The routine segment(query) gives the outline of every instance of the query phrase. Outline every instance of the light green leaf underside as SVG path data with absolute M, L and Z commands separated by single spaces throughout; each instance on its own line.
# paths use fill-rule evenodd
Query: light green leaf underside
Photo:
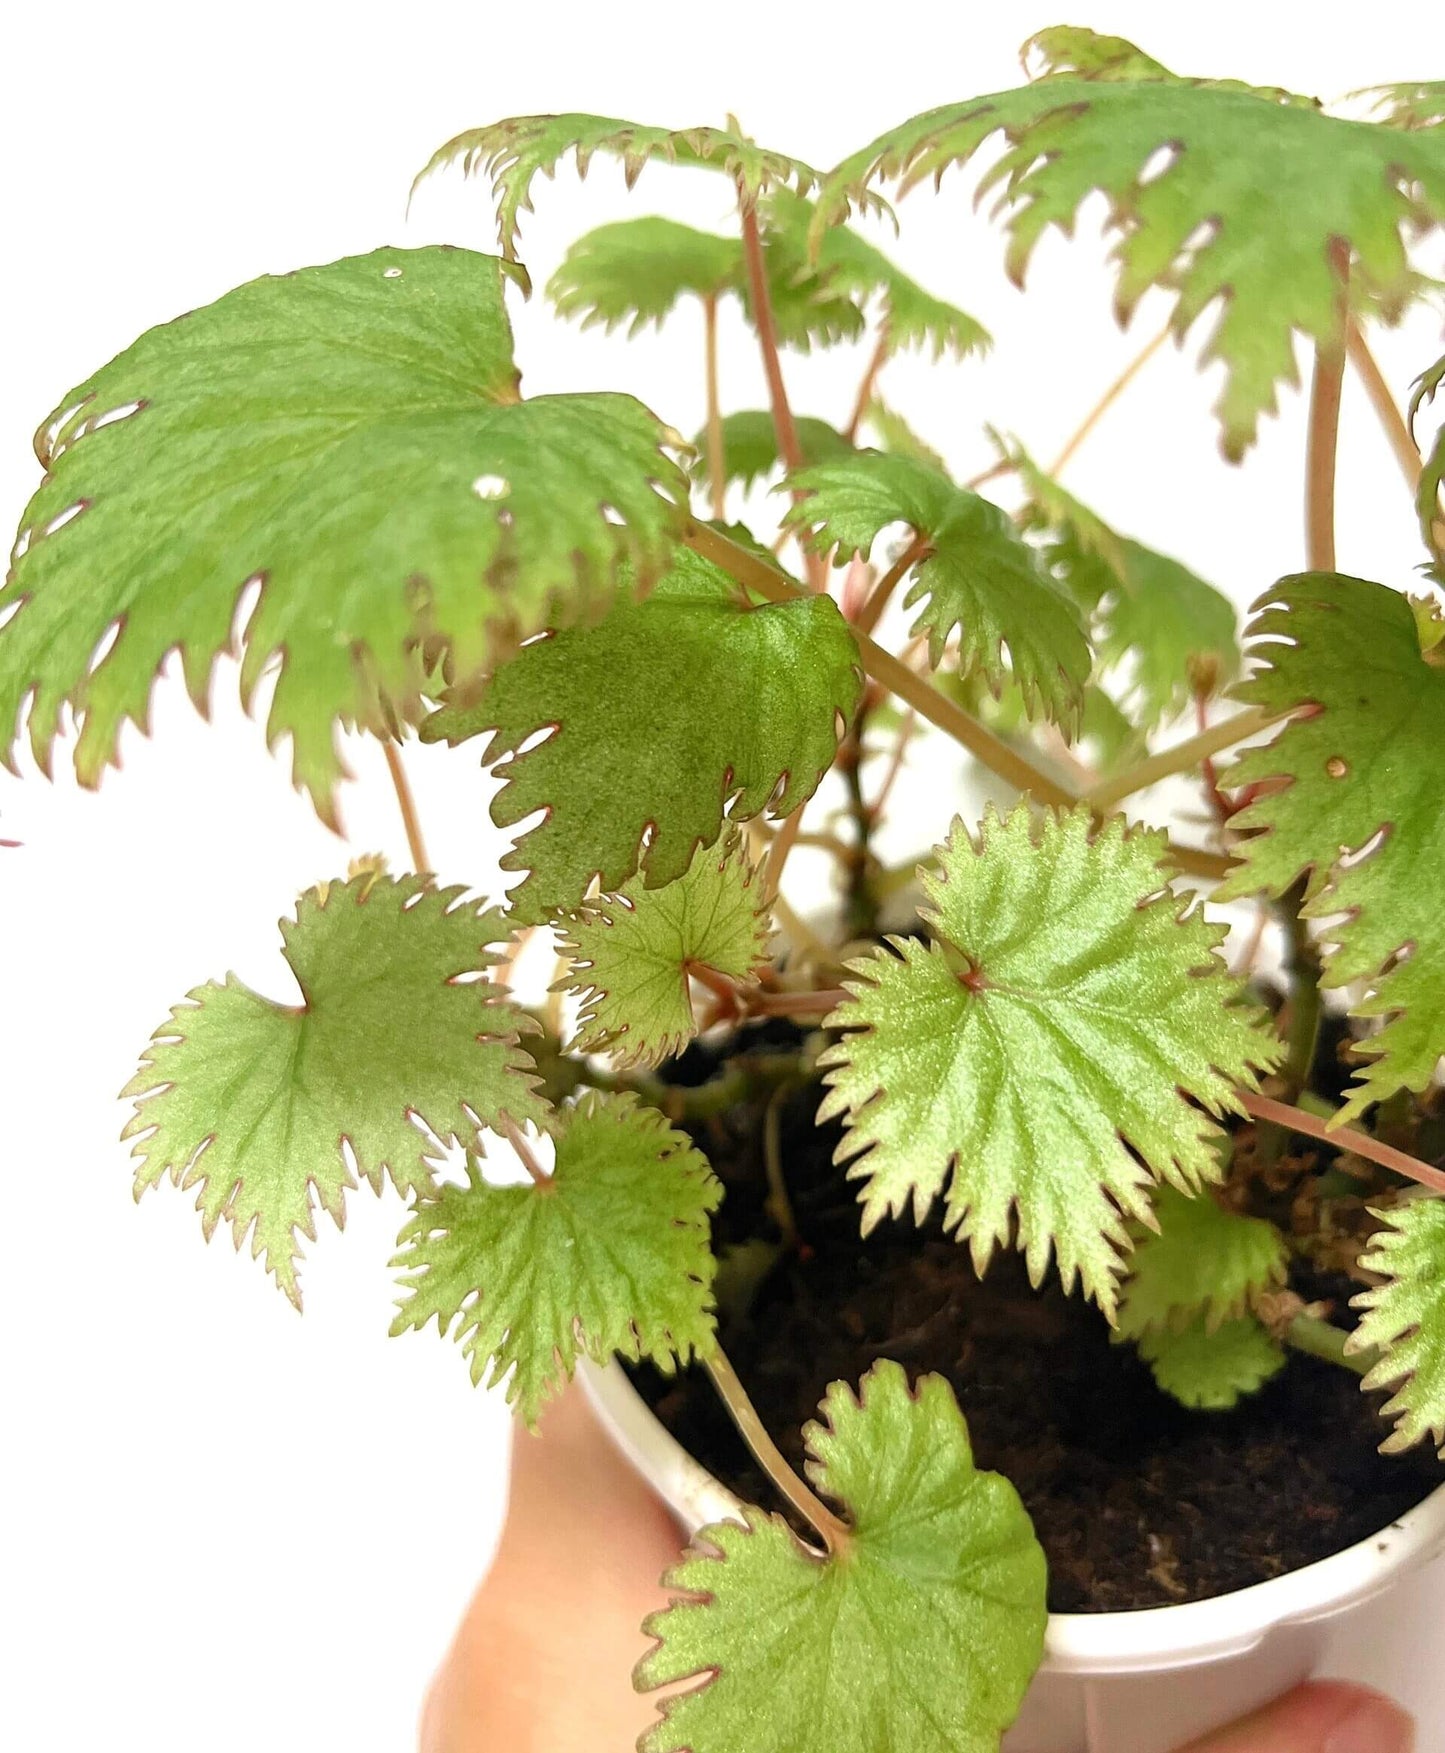
M 490 730 L 484 762 L 514 750 L 543 726 L 557 725 L 556 734 L 497 769 L 506 782 L 491 805 L 495 823 L 510 829 L 540 807 L 550 813 L 503 860 L 504 869 L 531 871 L 512 899 L 533 918 L 581 904 L 595 876 L 603 892 L 616 892 L 641 868 L 650 888 L 681 878 L 698 847 L 718 841 L 726 814 L 735 821 L 788 814 L 814 790 L 836 753 L 837 723 L 852 718 L 860 688 L 856 644 L 835 605 L 823 596 L 764 606 L 744 605 L 723 571 L 683 549 L 673 566 L 645 602 L 621 601 L 597 627 L 568 631 L 527 646 L 494 676 L 475 705 L 442 709 L 423 728 L 424 739 L 457 742 Z
M 429 667 L 439 656 L 451 677 L 475 676 L 543 626 L 599 615 L 612 601 L 623 562 L 646 584 L 661 568 L 687 504 L 685 477 L 662 449 L 668 431 L 633 398 L 605 393 L 520 400 L 498 260 L 460 250 L 386 250 L 244 285 L 207 307 L 150 332 L 66 397 L 36 442 L 48 474 L 28 507 L 0 607 L 17 606 L 0 635 L 0 755 L 11 746 L 30 694 L 29 740 L 44 764 L 67 704 L 80 720 L 76 770 L 90 784 L 113 762 L 122 725 L 147 722 L 151 688 L 164 659 L 178 650 L 189 692 L 204 709 L 215 659 L 232 648 L 248 582 L 262 581 L 239 631 L 247 700 L 270 667 L 279 668 L 267 733 L 292 739 L 295 775 L 329 820 L 340 767 L 334 727 L 358 725 L 384 736 L 418 714 Z
M 665 1582 L 686 1597 L 648 1619 L 645 1630 L 660 1641 L 636 1669 L 641 1691 L 701 1677 L 703 1683 L 660 1704 L 663 1719 L 638 1743 L 645 1753 L 792 1753 L 804 1748 L 853 1753 L 895 1748 L 914 1753 L 995 1753 L 1042 1655 L 1047 1567 L 1025 1510 L 1005 1478 L 976 1470 L 963 1417 L 945 1379 L 923 1375 L 911 1393 L 900 1365 L 880 1361 L 864 1379 L 857 1398 L 845 1384 L 833 1384 L 807 1437 L 812 1483 L 849 1512 L 854 1530 L 847 1554 L 822 1560 L 803 1548 L 782 1520 L 749 1507 L 745 1527 L 729 1521 L 705 1527 Z
M 615 1353 L 635 1362 L 643 1357 L 665 1371 L 714 1345 L 709 1217 L 722 1193 L 702 1154 L 632 1093 L 588 1094 L 555 1122 L 556 1157 L 553 1175 L 542 1184 L 490 1185 L 471 1161 L 467 1186 L 442 1184 L 425 1194 L 400 1234 L 396 1259 L 404 1292 L 391 1332 L 422 1328 L 435 1316 L 441 1333 L 454 1329 L 478 1385 L 510 1376 L 506 1398 L 533 1425 L 543 1405 L 571 1376 L 580 1355 L 602 1362 Z
M 1319 920 L 1346 915 L 1323 927 L 1324 985 L 1366 982 L 1367 995 L 1350 1007 L 1354 1016 L 1391 1019 L 1356 1043 L 1356 1052 L 1371 1057 L 1341 1111 L 1348 1118 L 1402 1088 L 1422 1090 L 1445 1048 L 1445 823 L 1438 785 L 1439 754 L 1445 743 L 1445 670 L 1437 661 L 1444 647 L 1422 654 L 1421 633 L 1409 600 L 1384 586 L 1334 574 L 1309 574 L 1283 579 L 1258 605 L 1251 631 L 1260 666 L 1238 694 L 1274 713 L 1310 705 L 1311 715 L 1291 720 L 1269 745 L 1246 753 L 1226 774 L 1229 787 L 1284 778 L 1285 787 L 1260 798 L 1233 818 L 1241 866 L 1224 882 L 1220 897 L 1283 892 L 1308 872 L 1306 914 Z M 1383 833 L 1383 841 L 1347 867 L 1341 854 L 1359 852 Z
M 524 287 L 529 282 L 516 254 L 520 213 L 532 210 L 530 188 L 538 173 L 551 177 L 568 154 L 574 154 L 578 175 L 585 176 L 593 158 L 600 153 L 620 161 L 629 188 L 650 161 L 718 170 L 753 202 L 767 189 L 792 183 L 805 190 L 816 186 L 819 174 L 799 160 L 761 148 L 735 128 L 697 127 L 674 131 L 604 116 L 568 113 L 514 117 L 461 133 L 439 148 L 415 180 L 417 184 L 441 168 L 459 164 L 465 176 L 484 175 L 489 179 L 497 209 L 499 242 L 504 260 L 515 265 Z
M 1000 508 L 911 457 L 864 451 L 801 471 L 788 484 L 806 497 L 789 509 L 783 522 L 790 528 L 811 532 L 809 543 L 822 553 L 837 547 L 839 560 L 870 552 L 878 535 L 891 524 L 903 523 L 929 539 L 932 552 L 915 566 L 903 606 L 923 605 L 912 630 L 928 634 L 931 662 L 937 667 L 955 630 L 961 639 L 960 668 L 977 667 L 996 691 L 1012 676 L 1031 716 L 1041 712 L 1068 729 L 1076 727 L 1091 656 L 1073 605 L 1043 571 L 1037 557 Z
M 1419 1195 L 1402 1204 L 1376 1211 L 1386 1226 L 1375 1237 L 1359 1263 L 1367 1271 L 1381 1275 L 1385 1282 L 1356 1295 L 1351 1306 L 1363 1312 L 1349 1346 L 1352 1351 L 1378 1350 L 1383 1354 L 1365 1379 L 1365 1388 L 1394 1390 L 1381 1415 L 1395 1421 L 1394 1430 L 1382 1445 L 1385 1452 L 1400 1453 L 1429 1438 L 1445 1457 L 1445 1201 Z
M 297 1303 L 297 1234 L 314 1239 L 317 1203 L 340 1225 L 354 1168 L 379 1192 L 384 1174 L 405 1194 L 430 1184 L 429 1143 L 416 1118 L 445 1143 L 471 1143 L 480 1123 L 546 1121 L 529 1056 L 515 1043 L 527 1021 L 488 982 L 466 979 L 498 961 L 487 946 L 504 941 L 509 930 L 500 915 L 463 900 L 460 888 L 430 889 L 419 876 L 391 879 L 370 874 L 303 894 L 294 921 L 281 921 L 284 954 L 304 997 L 300 1007 L 273 1003 L 234 979 L 196 989 L 157 1032 L 125 1094 L 136 1102 L 122 1136 L 135 1139 L 137 1196 L 167 1175 L 180 1187 L 199 1187 L 197 1203 L 208 1238 L 222 1218 L 230 1223 L 238 1249 L 246 1237 L 288 1296 Z
M 740 283 L 741 253 L 738 240 L 699 230 L 667 218 L 652 216 L 622 221 L 597 228 L 574 242 L 548 284 L 547 293 L 561 316 L 580 317 L 584 327 L 600 324 L 609 330 L 625 322 L 633 335 L 649 323 L 660 325 L 684 297 L 716 298 Z
M 1161 870 L 1166 838 L 1113 818 L 1096 830 L 1085 807 L 1034 820 L 1023 803 L 1002 820 L 990 805 L 976 847 L 960 822 L 921 876 L 932 943 L 903 939 L 850 964 L 849 998 L 828 1021 L 851 1032 L 823 1055 L 829 1089 L 818 1118 L 845 1117 L 848 1129 L 837 1155 L 861 1181 L 864 1229 L 911 1206 L 918 1222 L 942 1196 L 946 1225 L 968 1242 L 980 1273 L 1014 1227 L 1033 1282 L 1040 1283 L 1053 1251 L 1066 1289 L 1076 1281 L 1112 1316 L 1129 1236 L 1125 1218 L 1144 1219 L 1156 1180 L 1192 1192 L 1220 1177 L 1212 1115 L 1238 1109 L 1233 1086 L 1254 1087 L 1256 1071 L 1278 1062 L 1280 1049 L 1216 953 L 1224 932 L 1170 893 Z
M 734 831 L 718 845 L 698 849 L 683 877 L 656 889 L 635 878 L 619 893 L 559 919 L 560 951 L 572 963 L 560 986 L 582 996 L 577 1035 L 568 1050 L 575 1053 L 609 1052 L 619 1064 L 652 1066 L 679 1053 L 698 1031 L 690 994 L 688 966 L 700 964 L 742 981 L 751 977 L 766 958 L 770 934 L 762 879 L 751 865 Z
M 1090 620 L 1098 678 L 1107 678 L 1120 692 L 1120 700 L 1131 721 L 1146 731 L 1156 729 L 1188 705 L 1201 663 L 1211 672 L 1216 689 L 1235 680 L 1241 665 L 1236 612 L 1230 600 L 1182 563 L 1119 533 L 1044 472 L 1014 440 L 1000 444 L 1028 499 L 1030 528 L 1047 532 L 1044 561 L 1051 573 Z
M 725 416 L 722 423 L 725 480 L 748 488 L 782 468 L 773 418 L 769 410 L 743 410 Z M 794 420 L 803 461 L 812 464 L 853 454 L 853 445 L 828 422 L 805 415 Z M 693 440 L 699 456 L 695 471 L 700 477 L 707 472 L 705 430 Z
M 1254 439 L 1260 414 L 1274 410 L 1278 384 L 1295 381 L 1294 337 L 1326 342 L 1336 334 L 1338 285 L 1330 260 L 1332 239 L 1345 240 L 1354 259 L 1349 292 L 1355 309 L 1393 321 L 1419 286 L 1406 257 L 1406 238 L 1445 219 L 1445 131 L 1408 132 L 1325 115 L 1309 104 L 1229 83 L 1178 79 L 1129 45 L 1090 49 L 1085 31 L 1037 43 L 1047 76 L 1031 85 L 933 109 L 884 134 L 830 174 L 818 199 L 818 228 L 844 217 L 851 202 L 877 182 L 897 181 L 902 192 L 967 162 L 1000 131 L 1006 144 L 981 180 L 980 192 L 999 191 L 1010 275 L 1021 281 L 1035 244 L 1051 225 L 1070 231 L 1086 198 L 1100 190 L 1117 236 L 1116 308 L 1126 320 L 1145 291 L 1158 285 L 1175 295 L 1173 324 L 1180 335 L 1209 310 L 1217 315 L 1203 358 L 1223 365 L 1224 385 L 1217 407 L 1225 452 L 1238 459 Z
M 1123 1335 L 1136 1338 L 1152 1330 L 1177 1330 L 1199 1317 L 1208 1331 L 1247 1312 L 1252 1295 L 1284 1282 L 1289 1253 L 1282 1233 L 1272 1223 L 1225 1210 L 1206 1192 L 1190 1197 L 1166 1185 L 1159 1188 L 1152 1201 L 1157 1231 L 1139 1231 L 1119 1300 L 1118 1327 Z
M 770 271 L 776 283 L 807 286 L 816 282 L 823 292 L 856 300 L 860 306 L 877 299 L 887 351 L 928 348 L 936 359 L 947 353 L 959 358 L 986 350 L 991 340 L 985 327 L 969 314 L 929 293 L 858 232 L 845 225 L 833 225 L 821 233 L 815 254 L 809 240 L 815 212 L 813 204 L 795 190 L 777 187 L 767 198 L 764 210 L 769 239 Z
M 1150 1367 L 1159 1387 L 1190 1409 L 1220 1411 L 1231 1409 L 1243 1395 L 1255 1392 L 1283 1368 L 1287 1354 L 1254 1316 L 1245 1314 L 1212 1328 L 1201 1315 L 1181 1329 L 1154 1329 L 1138 1338 L 1138 1351 Z

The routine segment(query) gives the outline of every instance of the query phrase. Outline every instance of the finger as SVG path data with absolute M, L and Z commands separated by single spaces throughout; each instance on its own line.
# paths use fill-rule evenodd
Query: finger
M 1412 1719 L 1394 1703 L 1364 1688 L 1334 1681 L 1306 1685 L 1262 1710 L 1220 1732 L 1181 1749 L 1179 1753 L 1410 1753 L 1415 1744 Z
M 628 1749 L 654 1718 L 653 1706 L 633 1691 L 630 1672 L 649 1644 L 639 1628 L 645 1615 L 666 1602 L 658 1579 L 677 1557 L 682 1541 L 670 1514 L 601 1431 L 582 1394 L 573 1388 L 546 1413 L 540 1435 L 516 1431 L 508 1515 L 494 1563 L 475 1597 L 427 1702 L 422 1731 L 423 1753 L 496 1753 L 571 1753 L 571 1749 Z

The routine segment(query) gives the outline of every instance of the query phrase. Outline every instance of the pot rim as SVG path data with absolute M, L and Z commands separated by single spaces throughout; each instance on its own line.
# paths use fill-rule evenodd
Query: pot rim
M 1445 1485 L 1397 1520 L 1357 1544 L 1285 1575 L 1202 1601 L 1113 1613 L 1049 1615 L 1042 1672 L 1094 1675 L 1152 1672 L 1204 1664 L 1247 1654 L 1277 1627 L 1325 1620 L 1368 1601 L 1445 1547 Z M 673 1510 L 690 1535 L 711 1521 L 741 1519 L 742 1503 L 678 1442 L 650 1409 L 616 1360 L 602 1367 L 584 1359 L 579 1373 L 586 1393 L 612 1439 Z

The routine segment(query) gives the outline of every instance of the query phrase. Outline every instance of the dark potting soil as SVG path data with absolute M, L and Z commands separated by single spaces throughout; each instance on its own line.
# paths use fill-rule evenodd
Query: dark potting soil
M 1272 1383 L 1228 1413 L 1189 1412 L 1160 1391 L 1131 1346 L 1114 1344 L 1098 1311 L 1051 1280 L 1035 1292 L 1014 1253 L 999 1254 L 980 1282 L 966 1252 L 933 1222 L 920 1230 L 904 1219 L 859 1238 L 856 1190 L 830 1162 L 837 1129 L 814 1127 L 817 1089 L 800 1091 L 781 1104 L 781 1156 L 802 1247 L 778 1258 L 752 1300 L 722 1310 L 721 1339 L 762 1418 L 794 1467 L 803 1460 L 801 1433 L 832 1380 L 855 1382 L 881 1357 L 948 1377 L 966 1415 L 978 1464 L 1011 1478 L 1029 1510 L 1050 1565 L 1049 1607 L 1060 1612 L 1118 1611 L 1202 1599 L 1262 1581 L 1326 1557 L 1383 1529 L 1445 1480 L 1445 1470 L 1426 1447 L 1402 1458 L 1380 1456 L 1382 1395 L 1364 1396 L 1355 1376 L 1336 1366 L 1295 1355 Z M 777 1509 L 778 1499 L 747 1453 L 705 1376 L 695 1371 L 667 1380 L 644 1368 L 634 1373 L 641 1391 L 681 1442 L 743 1499 Z M 765 1215 L 760 1105 L 736 1108 L 692 1127 L 728 1190 L 717 1224 L 719 1247 L 775 1233 Z M 1310 1297 L 1352 1286 L 1300 1286 Z

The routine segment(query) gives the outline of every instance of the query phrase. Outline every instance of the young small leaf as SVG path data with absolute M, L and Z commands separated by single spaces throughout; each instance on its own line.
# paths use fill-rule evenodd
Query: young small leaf
M 65 705 L 81 720 L 75 768 L 92 785 L 115 758 L 118 733 L 128 719 L 145 726 L 152 683 L 167 656 L 179 650 L 188 690 L 204 710 L 214 661 L 233 644 L 233 623 L 249 582 L 261 587 L 242 632 L 244 696 L 279 662 L 268 736 L 292 738 L 295 773 L 329 821 L 340 764 L 333 727 L 357 724 L 385 737 L 419 712 L 430 659 L 440 651 L 448 677 L 474 676 L 544 625 L 597 615 L 611 602 L 623 561 L 643 585 L 661 568 L 687 503 L 686 479 L 662 448 L 668 432 L 633 398 L 605 393 L 520 400 L 499 262 L 461 249 L 389 250 L 253 282 L 180 320 L 154 329 L 66 397 L 37 442 L 47 476 L 25 512 L 16 560 L 0 600 L 17 611 L 0 629 L 0 759 L 12 745 L 21 709 L 31 693 L 29 740 L 45 764 Z
M 869 403 L 865 415 L 866 422 L 877 436 L 879 446 L 885 453 L 901 456 L 923 464 L 941 474 L 946 474 L 946 466 L 940 453 L 918 434 L 900 413 L 876 395 Z
M 1355 1296 L 1351 1305 L 1363 1313 L 1348 1346 L 1353 1353 L 1377 1349 L 1383 1354 L 1365 1379 L 1364 1388 L 1394 1390 L 1381 1415 L 1395 1420 L 1394 1431 L 1381 1446 L 1386 1453 L 1400 1453 L 1429 1438 L 1445 1457 L 1445 1199 L 1418 1196 L 1375 1213 L 1385 1224 L 1359 1262 L 1365 1270 L 1380 1275 L 1384 1282 Z
M 722 423 L 725 479 L 748 488 L 781 468 L 774 420 L 769 410 L 744 410 L 725 416 Z M 854 453 L 848 440 L 828 423 L 815 417 L 801 416 L 794 423 L 804 463 L 813 464 Z M 694 444 L 703 459 L 697 467 L 705 471 L 706 432 L 699 433 Z
M 1212 1328 L 1203 1316 L 1198 1316 L 1181 1329 L 1153 1329 L 1138 1338 L 1139 1353 L 1149 1365 L 1159 1387 L 1188 1408 L 1219 1411 L 1231 1409 L 1241 1397 L 1257 1391 L 1286 1364 L 1285 1352 L 1253 1315 L 1245 1314 Z
M 644 602 L 621 601 L 602 623 L 532 643 L 495 674 L 476 704 L 444 708 L 423 726 L 423 739 L 457 742 L 490 730 L 484 761 L 515 750 L 545 726 L 558 727 L 549 739 L 509 759 L 498 771 L 506 782 L 491 805 L 498 826 L 510 828 L 540 808 L 549 814 L 502 862 L 507 870 L 531 870 L 512 902 L 536 918 L 581 904 L 595 876 L 604 892 L 616 892 L 641 868 L 651 888 L 683 877 L 698 846 L 716 842 L 725 820 L 788 814 L 810 795 L 835 757 L 838 719 L 851 719 L 860 691 L 856 644 L 834 603 L 821 595 L 764 607 L 747 604 L 721 569 L 681 549 L 672 568 Z
M 378 1192 L 385 1174 L 405 1194 L 429 1185 L 428 1142 L 415 1117 L 445 1142 L 471 1142 L 481 1124 L 546 1122 L 547 1108 L 535 1091 L 532 1061 L 516 1043 L 527 1022 L 484 980 L 467 980 L 499 960 L 487 947 L 504 940 L 509 929 L 498 913 L 481 911 L 456 888 L 433 890 L 417 875 L 391 879 L 368 872 L 344 884 L 325 885 L 300 897 L 295 922 L 281 921 L 284 953 L 304 996 L 302 1006 L 275 1004 L 232 978 L 194 990 L 158 1031 L 124 1094 L 136 1102 L 122 1136 L 135 1139 L 137 1197 L 168 1174 L 179 1187 L 199 1186 L 197 1203 L 208 1238 L 222 1217 L 230 1223 L 238 1249 L 247 1235 L 286 1294 L 299 1305 L 296 1232 L 313 1239 L 316 1201 L 341 1225 L 346 1190 L 357 1185 L 345 1154 Z
M 520 213 L 531 210 L 530 187 L 538 173 L 551 177 L 567 154 L 574 153 L 579 176 L 585 176 L 593 157 L 600 152 L 620 160 L 629 188 L 649 161 L 718 169 L 753 202 L 768 188 L 791 183 L 805 190 L 817 185 L 818 174 L 801 161 L 761 148 L 736 128 L 699 127 L 674 131 L 601 116 L 569 113 L 514 117 L 458 135 L 438 149 L 417 177 L 416 184 L 443 167 L 459 164 L 467 178 L 480 173 L 489 178 L 497 208 L 499 242 L 504 260 L 514 265 L 524 287 L 530 283 L 516 253 Z
M 583 328 L 601 323 L 608 331 L 626 321 L 630 335 L 651 323 L 659 326 L 684 297 L 715 298 L 739 284 L 742 272 L 741 246 L 736 239 L 705 232 L 667 218 L 652 216 L 600 226 L 574 242 L 548 284 L 547 292 L 561 316 L 581 317 Z
M 488 1185 L 472 1161 L 466 1187 L 443 1183 L 424 1193 L 398 1239 L 403 1295 L 391 1332 L 423 1328 L 434 1316 L 443 1335 L 454 1326 L 477 1384 L 497 1382 L 511 1371 L 506 1397 L 532 1425 L 546 1400 L 570 1377 L 581 1354 L 602 1362 L 614 1352 L 634 1362 L 644 1358 L 665 1371 L 713 1348 L 712 1282 L 715 1267 L 709 1244 L 709 1216 L 722 1195 L 704 1157 L 656 1111 L 631 1094 L 590 1093 L 555 1122 L 556 1168 L 542 1183 Z
M 1441 506 L 1441 495 L 1445 482 L 1445 422 L 1442 422 L 1429 453 L 1423 458 L 1417 505 L 1423 537 L 1434 558 L 1433 577 L 1445 584 L 1445 512 Z M 1445 378 L 1445 356 L 1420 377 L 1415 387 L 1410 406 L 1410 424 L 1413 431 L 1421 410 L 1433 401 Z
M 1000 1734 L 1011 1723 L 1042 1654 L 1047 1566 L 1026 1512 L 1007 1479 L 976 1470 L 963 1417 L 944 1378 L 921 1376 L 911 1394 L 901 1366 L 884 1361 L 871 1368 L 857 1394 L 834 1383 L 806 1437 L 812 1483 L 852 1515 L 847 1549 L 821 1559 L 802 1546 L 782 1519 L 749 1507 L 743 1525 L 725 1521 L 704 1528 L 664 1582 L 683 1597 L 649 1619 L 644 1629 L 660 1642 L 638 1665 L 635 1684 L 644 1691 L 699 1677 L 702 1683 L 661 1703 L 662 1720 L 638 1743 L 644 1753 L 787 1753 L 816 1748 L 833 1753 L 875 1753 L 887 1747 L 914 1753 L 996 1753 Z
M 1381 1031 L 1360 1038 L 1355 1051 L 1371 1058 L 1340 1112 L 1343 1120 L 1402 1088 L 1424 1090 L 1445 1047 L 1445 914 L 1440 905 L 1440 871 L 1445 868 L 1445 814 L 1440 807 L 1436 768 L 1445 736 L 1445 675 L 1438 646 L 1426 651 L 1410 601 L 1384 586 L 1330 573 L 1286 577 L 1257 604 L 1251 631 L 1261 665 L 1238 694 L 1272 712 L 1310 708 L 1288 722 L 1270 744 L 1248 752 L 1227 772 L 1226 785 L 1282 781 L 1233 817 L 1241 866 L 1221 885 L 1221 899 L 1263 891 L 1278 896 L 1308 872 L 1306 914 L 1335 920 L 1323 930 L 1324 986 L 1367 982 L 1367 994 L 1350 1008 L 1355 1016 L 1390 1018 Z
M 1192 1192 L 1221 1176 L 1210 1115 L 1237 1109 L 1232 1084 L 1254 1087 L 1254 1073 L 1277 1062 L 1281 1050 L 1216 953 L 1224 932 L 1171 893 L 1162 866 L 1167 844 L 1161 832 L 1129 828 L 1117 817 L 1096 828 L 1085 806 L 1035 821 L 1024 803 L 1003 819 L 989 806 L 976 846 L 961 822 L 921 876 L 932 943 L 901 939 L 851 964 L 850 999 L 833 1012 L 828 1025 L 853 1031 L 824 1053 L 829 1089 L 818 1118 L 845 1117 L 849 1129 L 837 1153 L 863 1187 L 864 1230 L 910 1206 L 920 1222 L 937 1196 L 945 1197 L 945 1223 L 969 1243 L 980 1273 L 1017 1218 L 1017 1240 L 1036 1284 L 1054 1252 L 1066 1288 L 1077 1279 L 1111 1317 L 1129 1234 L 1124 1218 L 1145 1219 L 1155 1180 Z
M 1203 358 L 1224 365 L 1224 389 L 1217 405 L 1225 453 L 1237 460 L 1253 441 L 1260 415 L 1274 409 L 1278 384 L 1295 382 L 1294 336 L 1330 343 L 1338 333 L 1339 286 L 1330 245 L 1341 240 L 1354 257 L 1349 290 L 1355 309 L 1393 321 L 1423 284 L 1407 263 L 1406 239 L 1445 220 L 1445 129 L 1410 132 L 1326 115 L 1306 101 L 1233 83 L 1178 78 L 1128 44 L 1073 30 L 1036 40 L 1046 76 L 1027 86 L 934 109 L 888 132 L 835 169 L 818 198 L 815 235 L 845 216 L 849 205 L 879 180 L 898 180 L 902 192 L 970 160 L 993 135 L 1003 133 L 1005 148 L 983 178 L 979 192 L 1000 191 L 1012 278 L 1021 282 L 1035 245 L 1051 225 L 1070 232 L 1084 202 L 1097 190 L 1108 202 L 1108 224 L 1118 232 L 1116 309 L 1126 321 L 1145 292 L 1156 285 L 1175 296 L 1173 323 L 1180 336 L 1209 309 L 1219 314 Z
M 816 256 L 809 247 L 815 210 L 811 202 L 791 188 L 776 188 L 766 197 L 765 214 L 773 276 L 778 280 L 815 278 L 825 291 L 856 301 L 860 308 L 876 297 L 880 300 L 883 334 L 889 351 L 929 348 L 935 359 L 947 353 L 959 358 L 987 350 L 991 338 L 983 325 L 964 311 L 932 295 L 902 271 L 862 235 L 846 225 L 833 225 L 821 233 Z
M 1269 1222 L 1226 1210 L 1204 1191 L 1190 1198 L 1171 1187 L 1161 1186 L 1153 1198 L 1153 1215 L 1159 1228 L 1138 1232 L 1121 1294 L 1117 1324 L 1122 1335 L 1135 1338 L 1158 1329 L 1176 1330 L 1198 1316 L 1208 1332 L 1246 1313 L 1252 1295 L 1284 1282 L 1289 1252 L 1280 1231 Z
M 1044 572 L 1035 553 L 1000 508 L 912 458 L 867 450 L 799 472 L 788 484 L 806 496 L 787 511 L 784 523 L 808 533 L 809 544 L 822 553 L 836 547 L 840 561 L 859 553 L 867 555 L 884 527 L 901 521 L 929 541 L 929 551 L 914 568 L 904 607 L 923 604 L 913 631 L 928 633 L 931 661 L 937 666 L 955 629 L 961 631 L 961 668 L 977 666 L 997 692 L 1010 676 L 1018 683 L 1030 716 L 1040 710 L 1067 728 L 1076 726 L 1091 656 L 1072 604 Z
M 1353 95 L 1374 98 L 1376 120 L 1383 125 L 1409 131 L 1445 130 L 1445 81 L 1409 81 L 1374 87 Z
M 697 1031 L 690 993 L 689 965 L 702 965 L 742 981 L 751 977 L 766 957 L 770 932 L 761 884 L 734 831 L 715 847 L 698 848 L 685 875 L 659 888 L 649 888 L 637 877 L 619 893 L 562 918 L 561 951 L 572 963 L 560 987 L 583 995 L 577 1036 L 568 1050 L 577 1053 L 609 1052 L 621 1065 L 653 1065 L 680 1052 Z

